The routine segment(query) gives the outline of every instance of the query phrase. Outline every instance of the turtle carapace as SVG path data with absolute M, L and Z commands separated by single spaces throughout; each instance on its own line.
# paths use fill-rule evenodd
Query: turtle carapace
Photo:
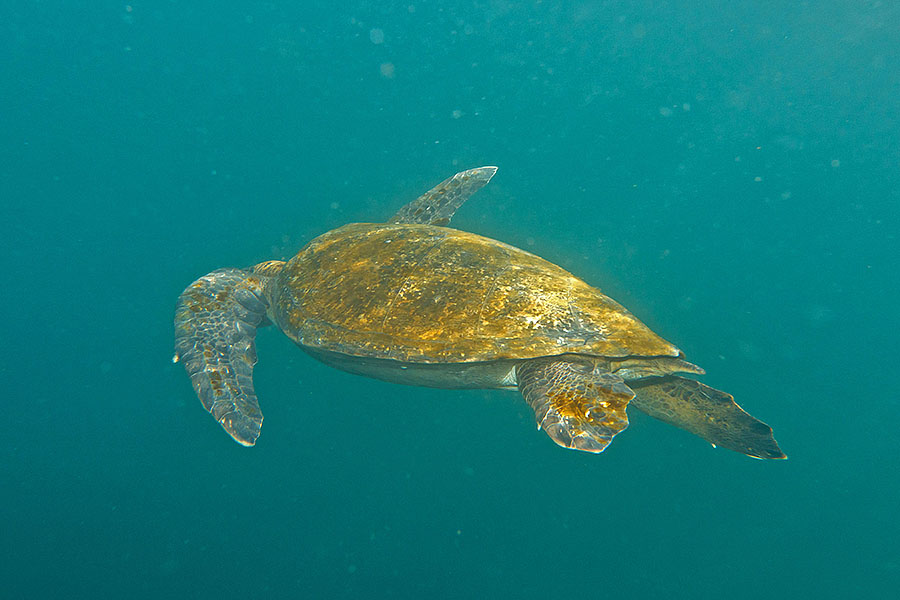
M 561 268 L 530 253 L 492 239 L 446 227 L 456 210 L 495 175 L 496 167 L 481 167 L 456 174 L 409 204 L 384 223 L 349 224 L 318 236 L 289 261 L 269 261 L 244 269 L 219 269 L 193 282 L 179 297 L 175 316 L 176 362 L 182 362 L 203 405 L 236 441 L 249 447 L 257 441 L 263 418 L 253 386 L 252 371 L 257 359 L 254 340 L 257 328 L 272 323 L 317 360 L 345 371 L 402 384 L 447 388 L 517 389 L 534 411 L 537 424 L 560 446 L 599 453 L 627 426 L 629 405 L 713 443 L 758 458 L 784 458 L 769 427 L 742 410 L 730 395 L 678 374 L 703 374 L 702 369 L 684 360 L 682 353 L 609 297 Z

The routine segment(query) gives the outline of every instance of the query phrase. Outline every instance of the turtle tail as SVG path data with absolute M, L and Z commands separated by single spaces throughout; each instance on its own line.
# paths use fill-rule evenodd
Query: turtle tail
M 249 270 L 233 269 L 217 270 L 195 281 L 181 294 L 177 302 L 175 318 L 175 354 L 172 362 L 182 362 L 203 405 L 231 436 L 242 445 L 253 446 L 258 438 L 263 418 L 252 383 L 252 371 L 257 359 L 254 342 L 257 328 L 269 324 L 266 314 L 268 305 L 263 292 L 263 282 L 266 271 L 254 269 Z

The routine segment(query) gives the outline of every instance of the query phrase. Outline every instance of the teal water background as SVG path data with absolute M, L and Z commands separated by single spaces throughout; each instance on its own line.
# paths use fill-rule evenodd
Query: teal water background
M 3 284 L 0 356 L 3 418 L 0 451 L 0 596 L 7 598 L 894 598 L 900 587 L 898 317 L 900 294 L 900 6 L 895 2 L 531 1 L 433 2 L 12 2 L 0 6 L 0 192 Z M 772 425 L 789 461 L 762 462 L 724 450 L 640 414 L 602 455 L 564 451 L 535 429 L 530 410 L 517 394 L 500 391 L 448 391 L 396 386 L 336 372 L 310 359 L 273 328 L 259 331 L 256 385 L 266 420 L 258 446 L 241 448 L 201 409 L 182 368 L 172 363 L 174 299 L 189 282 L 216 268 L 290 257 L 315 235 L 350 221 L 378 221 L 455 171 L 485 164 L 501 167 L 495 179 L 457 214 L 453 225 L 534 251 L 600 287 L 708 370 L 703 381 L 732 393 L 748 411 Z

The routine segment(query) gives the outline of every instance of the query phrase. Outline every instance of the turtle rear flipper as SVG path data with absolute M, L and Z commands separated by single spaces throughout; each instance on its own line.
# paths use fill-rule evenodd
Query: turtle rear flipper
M 203 405 L 236 441 L 246 446 L 252 446 L 258 437 L 263 419 L 252 382 L 252 369 L 257 360 L 254 341 L 257 327 L 268 323 L 266 316 L 267 305 L 263 295 L 261 280 L 247 271 L 236 269 L 222 269 L 202 277 L 189 286 L 178 299 L 175 320 L 176 353 L 172 361 L 182 362 Z
M 697 435 L 716 446 L 721 446 L 759 459 L 782 459 L 787 458 L 775 441 L 771 427 L 748 414 L 736 403 L 731 395 L 693 380 L 675 376 L 648 378 L 631 384 L 637 394 L 632 402 L 635 407 L 653 417 Z
M 539 429 L 543 429 L 559 446 L 597 453 L 602 452 L 616 435 L 628 426 L 626 407 L 635 394 L 619 376 L 600 369 L 591 362 L 557 357 L 527 360 L 516 367 L 518 387 L 525 399 L 534 410 Z

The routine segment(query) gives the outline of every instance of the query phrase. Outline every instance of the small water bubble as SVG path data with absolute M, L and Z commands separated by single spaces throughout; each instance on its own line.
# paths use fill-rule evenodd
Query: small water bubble
M 737 345 L 740 352 L 744 358 L 750 361 L 759 362 L 763 355 L 758 346 L 757 346 L 751 342 L 743 340 L 737 340 Z
M 376 28 L 372 28 L 369 33 L 369 38 L 372 43 L 378 45 L 382 44 L 384 41 L 384 33 L 382 29 Z
M 835 318 L 835 311 L 829 307 L 818 305 L 812 305 L 807 310 L 808 319 L 815 325 L 824 325 L 831 321 Z

